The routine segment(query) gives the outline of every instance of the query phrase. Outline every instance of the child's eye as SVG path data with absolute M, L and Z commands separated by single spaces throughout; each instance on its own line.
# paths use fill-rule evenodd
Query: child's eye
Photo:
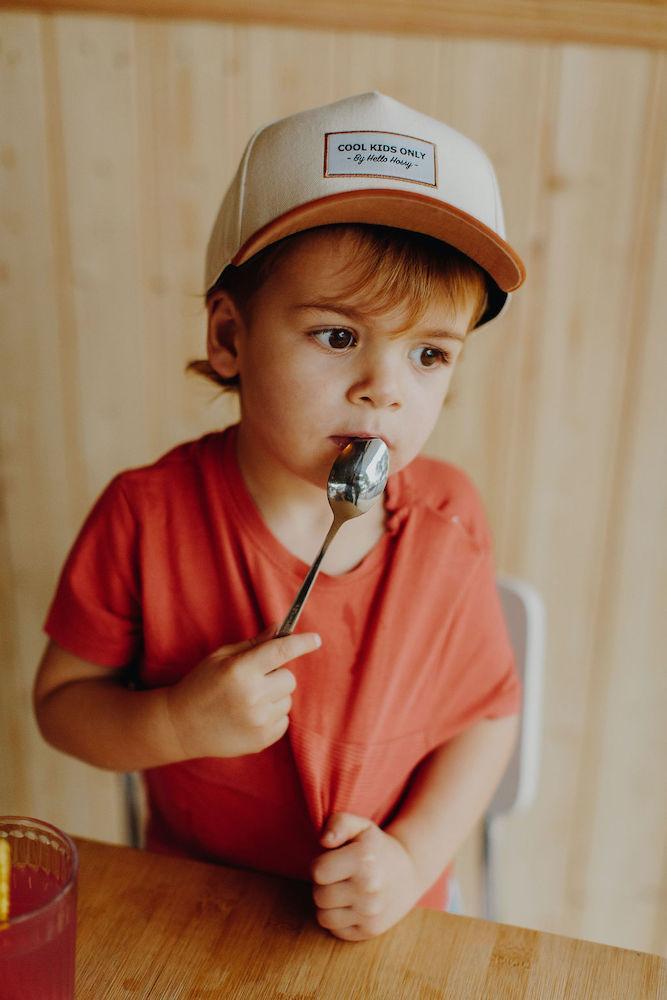
M 421 368 L 434 368 L 443 365 L 447 366 L 451 364 L 451 355 L 446 351 L 431 347 L 422 347 L 416 348 L 410 352 L 410 358 Z
M 337 351 L 341 351 L 346 349 L 356 343 L 354 336 L 350 331 L 343 328 L 327 328 L 314 332 L 312 335 L 316 341 L 325 347 Z

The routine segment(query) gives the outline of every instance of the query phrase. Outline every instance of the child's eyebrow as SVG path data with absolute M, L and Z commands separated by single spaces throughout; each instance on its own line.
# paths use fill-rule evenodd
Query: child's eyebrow
M 325 300 L 298 304 L 291 307 L 292 311 L 303 310 L 307 310 L 330 311 L 352 319 L 359 320 L 366 318 L 364 313 L 356 309 L 351 305 L 344 304 L 341 306 L 336 305 Z
M 428 331 L 423 334 L 426 339 L 441 339 L 445 340 L 452 339 L 462 342 L 465 342 L 465 336 L 458 333 L 447 331 Z
M 350 305 L 335 305 L 326 301 L 316 301 L 314 302 L 302 303 L 292 306 L 290 311 L 310 310 L 327 311 L 335 313 L 344 317 L 358 321 L 367 319 L 367 315 Z M 461 342 L 465 342 L 465 336 L 448 330 L 441 331 L 429 331 L 424 333 L 424 336 L 431 339 L 453 339 Z

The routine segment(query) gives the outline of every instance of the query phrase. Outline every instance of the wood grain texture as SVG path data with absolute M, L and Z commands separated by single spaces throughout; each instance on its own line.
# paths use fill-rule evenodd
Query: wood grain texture
M 396 1000 L 415 997 L 475 1000 L 482 996 L 518 1000 L 592 1000 L 596 998 L 631 997 L 635 1000 L 659 1000 L 667 986 L 667 962 L 654 955 L 613 948 L 511 926 L 417 909 L 378 939 L 352 944 L 335 939 L 316 924 L 308 884 L 81 840 L 77 954 L 77 998 L 156 997 L 187 998 L 210 996 L 332 1000 Z
M 580 923 L 593 928 L 599 920 L 590 911 L 591 895 L 617 906 L 609 887 L 609 873 L 620 863 L 626 872 L 634 868 L 633 888 L 625 888 L 629 906 L 623 921 L 633 934 L 648 934 L 651 918 L 647 904 L 647 888 L 664 878 L 665 855 L 664 832 L 667 828 L 667 796 L 658 796 L 653 806 L 654 834 L 648 833 L 641 810 L 627 817 L 622 850 L 599 847 L 605 831 L 616 823 L 621 803 L 629 796 L 653 798 L 649 785 L 653 775 L 660 781 L 658 761 L 667 760 L 667 733 L 658 708 L 665 693 L 664 644 L 656 642 L 649 623 L 667 604 L 667 563 L 664 546 L 649 540 L 664 538 L 667 521 L 667 484 L 655 481 L 650 491 L 640 485 L 651 480 L 657 468 L 667 468 L 667 442 L 661 432 L 667 412 L 664 390 L 667 356 L 664 333 L 667 310 L 667 285 L 657 277 L 667 273 L 667 179 L 658 166 L 667 156 L 667 59 L 656 60 L 648 86 L 643 124 L 646 140 L 639 168 L 641 183 L 631 245 L 636 247 L 628 289 L 632 289 L 625 313 L 629 340 L 619 410 L 613 478 L 608 500 L 603 578 L 615 583 L 601 586 L 594 622 L 596 655 L 589 678 L 588 725 L 581 759 L 576 813 L 582 818 L 578 850 L 570 855 L 570 877 L 576 881 L 581 901 Z M 591 796 L 584 777 L 599 759 L 606 761 L 595 796 Z M 667 938 L 664 907 L 653 929 L 652 946 L 663 950 Z M 643 719 L 641 733 L 637 734 L 633 720 Z
M 0 92 L 4 100 L 0 157 L 2 192 L 0 279 L 2 394 L 0 437 L 3 471 L 0 528 L 3 682 L 0 710 L 0 811 L 35 814 L 84 836 L 118 840 L 124 834 L 118 780 L 45 748 L 31 718 L 30 688 L 44 640 L 39 631 L 65 554 L 95 496 L 119 469 L 153 460 L 171 446 L 236 419 L 237 405 L 182 372 L 186 362 L 203 350 L 202 270 L 208 230 L 249 134 L 262 122 L 357 91 L 378 88 L 466 132 L 489 152 L 498 172 L 511 241 L 528 263 L 528 279 L 505 317 L 472 337 L 428 452 L 465 467 L 481 490 L 494 534 L 498 569 L 531 580 L 547 601 L 548 635 L 543 761 L 538 800 L 529 811 L 498 824 L 500 916 L 509 923 L 667 955 L 664 768 L 667 701 L 664 678 L 666 568 L 664 546 L 667 499 L 664 398 L 667 238 L 665 54 L 649 50 L 383 33 L 5 12 L 0 18 Z M 464 896 L 470 913 L 476 913 L 477 844 L 466 845 Z
M 664 547 L 658 545 L 645 577 L 639 569 L 640 533 L 647 540 L 665 535 L 665 485 L 656 470 L 664 466 L 664 450 L 648 427 L 664 425 L 664 404 L 636 384 L 636 365 L 647 354 L 646 341 L 665 329 L 664 283 L 658 280 L 660 229 L 656 227 L 656 206 L 663 206 L 665 181 L 663 57 L 568 48 L 550 55 L 540 142 L 542 152 L 541 191 L 531 200 L 533 231 L 546 250 L 501 334 L 501 321 L 486 343 L 474 337 L 458 384 L 460 395 L 436 437 L 435 448 L 472 470 L 490 504 L 501 564 L 534 581 L 545 598 L 548 612 L 545 746 L 539 804 L 529 816 L 510 819 L 502 830 L 503 892 L 517 921 L 609 940 L 604 929 L 614 922 L 623 941 L 651 939 L 653 948 L 667 949 L 664 931 L 646 925 L 647 885 L 661 886 L 666 821 L 664 797 L 639 794 L 646 782 L 657 781 L 665 751 L 664 729 L 655 724 L 649 703 L 664 705 L 664 627 L 646 625 L 653 599 L 645 587 L 664 593 Z M 476 384 L 487 386 L 491 396 L 479 415 L 465 400 Z M 637 454 L 652 444 L 653 474 L 643 465 L 643 478 L 632 477 Z M 528 880 L 516 863 L 520 844 L 532 859 Z M 533 845 L 551 842 L 550 863 L 541 864 Z M 619 835 L 617 818 L 630 801 L 637 803 Z M 634 412 L 649 411 L 641 444 Z M 666 370 L 656 345 L 648 349 L 656 372 Z M 629 528 L 634 539 L 619 549 L 620 537 Z M 650 492 L 645 519 L 638 495 Z M 559 896 L 559 912 L 546 902 Z M 597 897 L 607 899 L 607 907 L 591 903 Z
M 526 41 L 568 42 L 660 48 L 667 46 L 667 9 L 662 1 L 616 0 L 444 0 L 437 2 L 430 0 L 356 0 L 352 3 L 341 0 L 253 0 L 252 5 L 240 0 L 3 0 L 2 6 L 41 11 L 68 11 L 157 18 L 264 23 L 276 25 L 354 31 L 409 33 L 426 35 L 511 38 Z
M 2 232 L 0 361 L 3 377 L 0 449 L 4 468 L 2 506 L 4 512 L 6 557 L 3 563 L 3 632 L 12 657 L 3 661 L 0 810 L 5 813 L 35 815 L 101 835 L 106 830 L 119 837 L 123 831 L 117 776 L 98 772 L 45 747 L 31 713 L 31 681 L 45 642 L 40 628 L 64 554 L 90 502 L 91 489 L 81 448 L 86 418 L 79 400 L 80 375 L 77 369 L 76 314 L 73 306 L 72 251 L 68 214 L 73 191 L 66 189 L 57 56 L 47 22 L 36 18 L 14 17 L 3 23 L 0 62 L 0 91 L 3 95 Z

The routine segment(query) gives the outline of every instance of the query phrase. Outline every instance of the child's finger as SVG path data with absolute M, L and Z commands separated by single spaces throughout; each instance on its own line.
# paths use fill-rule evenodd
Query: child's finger
M 352 840 L 375 824 L 368 818 L 349 813 L 339 812 L 329 817 L 321 836 L 321 843 L 328 848 L 338 847 Z
M 359 917 L 352 908 L 347 907 L 318 910 L 316 916 L 318 922 L 323 928 L 334 931 L 343 931 L 357 926 L 359 921 Z
M 217 649 L 212 655 L 217 658 L 224 659 L 252 649 L 273 638 L 276 632 L 279 627 L 279 623 L 275 622 L 265 627 L 261 632 L 254 636 L 236 643 L 225 645 Z
M 237 643 L 228 644 L 218 648 L 212 655 L 215 659 L 225 659 L 231 656 L 240 654 L 253 648 L 272 638 L 278 625 L 274 623 L 268 626 L 255 636 Z
M 265 641 L 274 638 L 279 627 L 280 623 L 274 622 L 268 625 L 256 636 L 251 641 L 253 645 L 258 645 Z
M 360 860 L 357 844 L 351 844 L 318 856 L 311 866 L 311 875 L 314 882 L 319 885 L 328 885 L 349 879 L 358 873 Z
M 313 901 L 318 909 L 328 909 L 353 906 L 357 897 L 357 893 L 353 881 L 349 880 L 346 880 L 326 885 L 315 884 L 312 891 Z
M 269 712 L 267 721 L 270 723 L 276 723 L 283 719 L 290 712 L 292 705 L 292 700 L 290 695 L 278 701 L 272 702 L 269 708 Z
M 281 667 L 265 675 L 264 684 L 265 696 L 272 702 L 276 702 L 293 693 L 297 685 L 294 673 L 286 667 Z
M 293 633 L 286 636 L 267 640 L 255 650 L 256 660 L 260 670 L 266 674 L 272 672 L 291 660 L 315 651 L 321 646 L 321 637 L 316 633 Z

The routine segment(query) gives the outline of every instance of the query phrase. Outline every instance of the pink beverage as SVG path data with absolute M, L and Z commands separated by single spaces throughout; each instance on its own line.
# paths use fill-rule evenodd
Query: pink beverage
M 74 987 L 76 927 L 76 898 L 78 863 L 76 847 L 67 835 L 42 821 L 18 817 L 0 817 L 0 836 L 8 838 L 11 854 L 10 899 L 9 921 L 0 930 L 0 1000 L 74 1000 Z

